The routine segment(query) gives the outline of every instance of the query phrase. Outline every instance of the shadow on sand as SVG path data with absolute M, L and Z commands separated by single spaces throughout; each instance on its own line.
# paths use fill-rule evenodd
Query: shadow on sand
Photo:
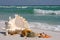
M 5 32 L 0 32 L 0 34 L 6 35 Z

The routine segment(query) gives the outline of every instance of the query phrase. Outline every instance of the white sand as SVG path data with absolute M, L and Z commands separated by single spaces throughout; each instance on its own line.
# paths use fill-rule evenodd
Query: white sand
M 0 40 L 60 40 L 60 32 L 49 31 L 43 30 L 37 28 L 33 29 L 35 28 L 31 28 L 34 32 L 39 33 L 44 32 L 49 35 L 53 37 L 49 38 L 37 38 L 39 37 L 29 38 L 25 39 L 24 37 L 20 37 L 20 35 L 16 35 L 10 36 L 12 35 L 5 36 L 4 33 L 6 31 L 1 29 L 4 27 L 4 22 L 0 22 Z
M 0 40 L 60 40 L 60 32 L 56 32 L 48 31 L 37 29 L 31 29 L 34 31 L 39 33 L 44 32 L 49 35 L 53 37 L 49 38 L 39 38 L 35 37 L 33 38 L 29 38 L 25 39 L 24 37 L 20 37 L 20 35 L 15 35 L 11 36 L 11 35 L 6 36 L 3 34 L 4 30 L 0 29 Z

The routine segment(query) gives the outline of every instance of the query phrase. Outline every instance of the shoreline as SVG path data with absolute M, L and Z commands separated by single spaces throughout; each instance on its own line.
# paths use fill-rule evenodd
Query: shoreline
M 21 36 L 17 34 L 17 35 L 10 36 L 12 35 L 5 36 L 4 34 L 5 30 L 1 29 L 6 25 L 3 24 L 5 23 L 1 21 L 0 24 L 0 40 L 56 40 L 60 40 L 60 32 L 56 32 L 47 30 L 43 30 L 39 28 L 39 29 L 35 27 L 36 28 L 31 28 L 32 30 L 33 31 L 37 33 L 42 33 L 43 32 L 51 36 L 51 38 L 36 38 L 38 37 L 31 38 L 27 37 L 27 39 L 23 38 L 25 37 L 19 37 Z
M 10 35 L 6 36 L 2 33 L 1 32 L 0 30 L 0 40 L 56 40 L 60 40 L 59 37 L 60 37 L 60 33 L 56 32 L 49 31 L 37 29 L 34 29 L 32 28 L 33 31 L 37 33 L 42 33 L 43 32 L 51 36 L 51 38 L 40 38 L 36 37 L 30 38 L 32 37 L 27 37 L 27 39 L 23 38 L 25 37 L 20 37 L 20 35 L 16 34 L 18 35 Z M 2 31 L 3 33 L 4 31 L 5 30 Z M 0 29 L 1 30 L 1 27 Z M 39 30 L 39 31 L 38 32 L 38 30 Z M 57 39 L 57 38 L 58 38 L 59 39 Z

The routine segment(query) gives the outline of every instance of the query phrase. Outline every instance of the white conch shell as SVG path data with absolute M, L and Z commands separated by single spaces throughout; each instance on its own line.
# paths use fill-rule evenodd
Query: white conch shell
M 25 18 L 18 16 L 20 15 L 15 15 L 15 18 L 11 18 L 10 16 L 8 23 L 8 28 L 9 26 L 8 30 L 12 30 L 13 31 L 17 29 L 18 30 L 22 30 L 26 28 L 29 28 L 29 24 L 28 23 L 25 19 Z

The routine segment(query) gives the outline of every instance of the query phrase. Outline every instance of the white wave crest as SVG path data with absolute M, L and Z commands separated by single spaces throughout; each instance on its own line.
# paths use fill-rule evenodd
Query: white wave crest
M 0 6 L 0 8 L 27 8 L 29 6 Z
M 17 8 L 29 8 L 26 6 L 17 6 Z
M 44 15 L 48 14 L 55 15 L 60 15 L 60 10 L 54 10 L 56 11 L 50 10 L 46 10 L 38 9 L 34 9 L 34 13 L 40 15 L 38 14 L 42 15 L 40 14 Z
M 30 27 L 33 28 L 46 30 L 56 31 L 60 31 L 60 25 L 52 25 L 45 23 L 34 22 L 30 22 Z

